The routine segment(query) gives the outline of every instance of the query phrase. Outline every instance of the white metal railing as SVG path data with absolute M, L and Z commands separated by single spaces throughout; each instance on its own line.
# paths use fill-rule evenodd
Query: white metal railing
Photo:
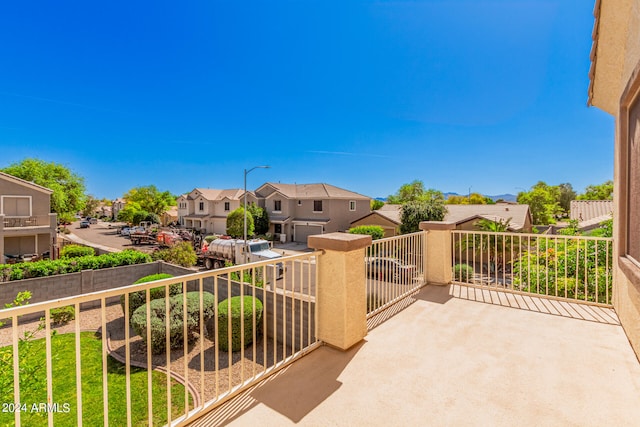
M 414 233 L 376 240 L 366 250 L 365 264 L 367 295 L 367 317 L 370 317 L 385 309 L 414 292 L 425 284 L 426 240 L 426 232 Z
M 453 250 L 453 282 L 489 287 L 518 292 L 533 293 L 554 298 L 568 299 L 608 306 L 612 305 L 612 239 L 601 237 L 504 233 L 456 230 L 452 232 Z
M 3 223 L 5 228 L 29 227 L 40 226 L 51 226 L 51 220 L 49 215 L 37 215 L 35 216 L 4 216 Z
M 83 295 L 2 310 L 0 316 L 10 325 L 0 330 L 0 384 L 9 383 L 1 391 L 0 425 L 97 425 L 181 425 L 194 419 L 318 346 L 315 311 L 316 262 L 319 252 L 313 252 L 266 261 L 214 270 Z M 74 307 L 76 317 L 66 326 L 52 326 L 53 310 L 68 306 Z M 149 306 L 153 289 L 154 294 L 161 290 L 167 295 L 176 295 Z M 139 297 L 152 309 L 139 308 L 130 315 L 131 304 Z M 239 297 L 246 302 L 235 307 L 228 297 Z M 34 315 L 43 317 L 40 322 L 28 322 Z M 238 316 L 223 316 L 236 309 Z M 95 334 L 82 334 L 87 329 Z

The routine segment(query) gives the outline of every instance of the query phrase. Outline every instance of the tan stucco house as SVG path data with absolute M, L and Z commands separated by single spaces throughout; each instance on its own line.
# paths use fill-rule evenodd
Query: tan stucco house
M 485 219 L 496 222 L 509 222 L 508 231 L 527 232 L 532 232 L 532 219 L 529 206 L 525 204 L 500 203 L 491 205 L 485 204 L 463 205 L 446 205 L 447 212 L 443 221 L 455 223 L 456 229 L 465 230 L 476 230 L 478 220 Z M 390 237 L 398 234 L 401 223 L 401 205 L 393 204 L 385 204 L 379 209 L 353 222 L 352 227 L 363 225 L 379 225 L 385 230 L 385 237 Z
M 348 230 L 354 220 L 370 213 L 370 198 L 360 194 L 325 183 L 309 184 L 295 184 L 265 183 L 255 191 L 255 195 L 260 201 L 260 205 L 266 209 L 270 222 L 270 231 L 279 241 L 292 241 L 306 243 L 308 236 L 318 234 Z
M 401 216 L 401 210 L 400 212 L 401 205 L 389 204 L 385 204 L 380 209 L 375 210 L 361 218 L 356 220 L 351 223 L 351 227 L 366 226 L 380 226 L 384 231 L 384 237 L 393 237 L 400 234 Z
M 528 204 L 522 204 L 498 203 L 496 204 L 452 205 L 446 205 L 447 211 L 444 221 L 448 222 L 452 222 L 456 224 L 456 229 L 465 230 L 476 230 L 478 221 L 484 219 L 496 222 L 508 223 L 507 231 L 524 232 L 528 233 L 532 231 L 532 218 Z
M 50 199 L 52 190 L 7 174 L 0 172 L 0 263 L 12 262 L 49 256 L 55 257 L 57 219 L 56 214 L 50 212 Z
M 588 90 L 588 103 L 614 116 L 615 120 L 614 196 L 614 290 L 613 301 L 616 312 L 636 354 L 640 356 L 640 130 L 640 0 L 596 0 L 594 12 L 595 18 L 591 56 L 590 82 Z
M 187 228 L 197 230 L 203 233 L 222 234 L 226 234 L 226 223 L 228 214 L 244 204 L 244 191 L 241 189 L 227 189 L 225 190 L 215 189 L 196 188 L 189 193 L 180 196 L 177 200 L 177 210 L 178 222 L 183 226 Z M 247 204 L 253 203 L 257 203 L 257 199 L 253 193 L 247 192 Z
M 122 198 L 117 198 L 112 201 L 112 207 L 111 211 L 113 220 L 116 220 L 120 211 L 123 210 L 126 205 L 126 200 Z
M 613 215 L 614 205 L 613 200 L 572 200 L 570 203 L 570 219 L 578 221 L 578 228 L 582 231 L 588 231 L 600 227 L 601 222 L 611 219 Z

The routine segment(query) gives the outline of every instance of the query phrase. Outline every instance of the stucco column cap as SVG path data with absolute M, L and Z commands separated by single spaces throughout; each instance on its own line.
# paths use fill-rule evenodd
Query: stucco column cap
M 368 235 L 364 235 L 336 232 L 319 235 L 313 235 L 308 237 L 308 246 L 313 249 L 322 250 L 329 250 L 343 252 L 348 252 L 364 248 L 370 246 L 372 243 L 372 237 Z
M 434 221 L 423 221 L 419 223 L 419 228 L 424 231 L 433 230 L 453 230 L 456 226 L 456 222 Z

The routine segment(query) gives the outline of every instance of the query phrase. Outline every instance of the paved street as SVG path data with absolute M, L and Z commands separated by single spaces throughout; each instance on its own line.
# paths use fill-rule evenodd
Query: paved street
M 72 232 L 72 234 L 85 241 L 85 244 L 90 243 L 96 244 L 106 248 L 110 248 L 112 252 L 121 250 L 134 248 L 144 252 L 151 252 L 158 246 L 154 245 L 132 245 L 129 239 L 121 235 L 117 234 L 117 223 L 112 223 L 100 221 L 96 224 L 91 224 L 89 228 L 80 228 L 80 222 L 79 220 L 66 227 Z M 67 236 L 71 240 L 75 240 L 67 234 Z

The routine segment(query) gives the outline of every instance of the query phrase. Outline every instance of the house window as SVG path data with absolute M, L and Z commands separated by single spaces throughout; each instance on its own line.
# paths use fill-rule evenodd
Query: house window
M 274 200 L 274 211 L 279 212 L 281 211 L 281 200 Z
M 356 209 L 356 201 L 351 200 L 350 202 L 349 200 L 349 211 L 355 211 Z
M 224 205 L 224 209 L 225 211 L 229 211 L 230 209 L 230 202 L 225 202 Z
M 202 202 L 199 202 L 199 210 L 202 211 L 204 210 L 204 202 L 200 201 Z
M 314 206 L 313 211 L 316 212 L 322 212 L 322 200 L 314 200 L 313 202 Z
M 626 231 L 627 249 L 627 255 L 633 259 L 640 267 L 640 197 L 629 197 L 640 194 L 640 125 L 640 102 L 636 102 L 631 107 L 629 111 L 629 117 L 628 144 L 627 151 L 628 155 L 627 162 L 628 175 L 627 180 L 628 186 L 626 198 L 627 204 L 627 208 L 628 226 Z
M 282 232 L 282 224 L 274 224 L 274 233 L 279 234 L 283 233 Z

